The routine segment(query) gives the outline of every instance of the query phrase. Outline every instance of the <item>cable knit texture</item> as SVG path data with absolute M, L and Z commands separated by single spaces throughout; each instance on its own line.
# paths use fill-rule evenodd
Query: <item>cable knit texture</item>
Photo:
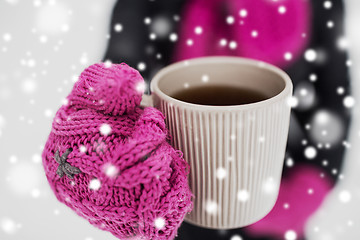
M 162 113 L 155 108 L 149 107 L 143 109 L 139 106 L 144 89 L 144 82 L 139 72 L 124 64 L 113 64 L 107 67 L 103 62 L 88 67 L 80 76 L 69 96 L 67 104 L 63 105 L 57 112 L 52 125 L 52 129 L 42 154 L 43 164 L 48 181 L 58 200 L 71 208 L 79 215 L 97 227 L 110 232 L 120 239 L 134 238 L 139 239 L 173 239 L 186 214 L 192 210 L 192 195 L 187 182 L 188 166 L 182 157 L 182 153 L 170 146 L 168 142 L 169 138 Z M 70 167 L 79 169 L 72 178 L 64 174 L 61 178 L 58 173 L 60 155 L 62 159 L 65 173 Z

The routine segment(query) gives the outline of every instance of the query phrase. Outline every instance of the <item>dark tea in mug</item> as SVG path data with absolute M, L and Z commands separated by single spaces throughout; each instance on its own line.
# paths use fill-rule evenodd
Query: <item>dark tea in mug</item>
M 253 103 L 265 100 L 270 98 L 264 94 L 258 91 L 246 88 L 242 88 L 234 86 L 216 85 L 210 86 L 201 86 L 195 87 L 185 88 L 174 93 L 172 97 L 179 100 L 190 103 L 204 105 L 222 106 L 235 105 L 239 105 Z

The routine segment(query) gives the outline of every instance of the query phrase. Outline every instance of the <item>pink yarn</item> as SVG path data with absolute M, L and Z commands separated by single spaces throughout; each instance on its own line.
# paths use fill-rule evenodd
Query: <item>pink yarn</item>
M 316 168 L 304 165 L 302 166 L 298 166 L 294 169 L 288 171 L 289 177 L 282 179 L 279 195 L 276 203 L 274 207 L 266 217 L 254 224 L 244 229 L 249 234 L 256 237 L 267 236 L 271 236 L 277 239 L 282 239 L 288 230 L 292 230 L 296 232 L 298 239 L 303 239 L 305 225 L 308 219 L 318 208 L 331 188 L 331 182 L 328 176 L 321 177 L 321 171 Z
M 311 11 L 309 1 L 305 0 L 280 0 L 278 1 L 266 0 L 192 0 L 186 5 L 182 16 L 179 39 L 174 57 L 175 61 L 204 56 L 217 55 L 228 55 L 248 57 L 268 62 L 281 67 L 285 66 L 298 58 L 302 53 L 308 42 L 310 30 Z M 227 17 L 233 18 L 233 23 L 227 24 Z M 286 59 L 284 55 L 292 57 Z M 220 44 L 222 39 L 224 44 Z
M 164 121 L 164 117 L 161 112 L 154 108 L 150 107 L 143 109 L 139 106 L 143 92 L 144 83 L 140 74 L 125 64 L 114 64 L 108 67 L 102 63 L 89 66 L 80 76 L 68 98 L 68 104 L 61 107 L 56 114 L 52 125 L 52 129 L 42 154 L 43 164 L 48 181 L 58 200 L 64 203 L 71 208 L 80 216 L 85 218 L 92 224 L 99 228 L 110 232 L 120 239 L 134 237 L 141 239 L 173 239 L 186 214 L 192 210 L 192 195 L 187 182 L 188 166 L 184 160 L 180 151 L 176 151 L 167 141 L 169 136 Z M 66 160 L 71 166 L 80 169 L 81 173 L 75 174 L 73 180 L 65 175 L 61 178 L 57 173 L 59 164 L 54 158 L 57 150 L 62 157 L 69 148 L 73 149 Z

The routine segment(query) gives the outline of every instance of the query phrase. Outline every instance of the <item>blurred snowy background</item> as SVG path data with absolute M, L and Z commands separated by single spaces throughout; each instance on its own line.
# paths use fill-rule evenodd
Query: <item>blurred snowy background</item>
M 0 63 L 0 150 L 1 154 L 0 167 L 0 240 L 51 239 L 55 240 L 66 239 L 92 240 L 109 239 L 117 239 L 109 233 L 98 230 L 76 215 L 64 205 L 58 202 L 49 187 L 43 171 L 41 156 L 42 150 L 49 133 L 53 116 L 69 92 L 78 76 L 84 68 L 92 63 L 100 61 L 103 57 L 109 37 L 110 18 L 115 1 L 109 0 L 44 1 L 40 0 L 0 0 Z
M 67 239 L 88 240 L 117 239 L 109 233 L 96 229 L 65 206 L 57 201 L 49 187 L 41 163 L 41 152 L 50 130 L 52 118 L 72 87 L 78 76 L 85 67 L 104 58 L 111 33 L 126 34 L 126 26 L 121 22 L 111 23 L 111 16 L 116 0 L 0 0 L 0 157 L 0 240 L 50 239 L 54 240 Z M 352 123 L 347 141 L 342 142 L 347 151 L 345 157 L 343 171 L 338 173 L 340 180 L 327 197 L 323 205 L 307 223 L 305 239 L 319 240 L 360 239 L 360 208 L 357 203 L 360 199 L 360 161 L 360 129 L 359 108 L 356 101 L 360 94 L 360 35 L 358 30 L 360 3 L 356 0 L 344 0 L 346 13 L 345 22 L 346 37 L 340 39 L 339 46 L 349 51 L 350 57 L 344 64 L 350 68 L 352 87 L 352 96 L 343 96 L 343 105 L 352 112 Z M 177 41 L 177 35 L 166 21 L 143 18 L 140 23 L 154 27 L 155 34 L 146 37 L 163 39 L 170 44 Z M 331 118 L 334 128 L 325 139 L 331 141 L 331 137 L 337 140 L 342 133 L 341 126 L 336 127 L 336 118 Z M 162 66 L 149 66 L 139 60 L 131 64 L 144 72 L 150 69 L 154 72 Z M 119 45 L 121 53 L 135 54 L 136 49 L 128 50 L 126 44 Z M 307 51 L 304 57 L 309 61 L 318 57 L 314 51 Z M 282 239 L 295 240 L 298 236 L 289 230 Z M 331 9 L 333 5 L 329 0 L 320 2 L 323 9 Z M 316 148 L 308 148 L 304 155 L 312 156 L 316 154 Z M 338 23 L 330 20 L 323 27 L 331 28 Z M 241 240 L 241 235 L 233 235 L 229 240 Z M 342 95 L 345 91 L 339 86 L 337 95 Z M 324 140 L 324 134 L 318 133 L 319 141 Z M 299 98 L 303 95 L 300 86 L 297 93 Z M 309 81 L 315 81 L 317 76 L 313 74 Z M 326 115 L 322 114 L 320 120 L 326 121 Z M 292 161 L 287 160 L 287 165 L 293 165 Z M 323 162 L 324 167 L 329 163 Z

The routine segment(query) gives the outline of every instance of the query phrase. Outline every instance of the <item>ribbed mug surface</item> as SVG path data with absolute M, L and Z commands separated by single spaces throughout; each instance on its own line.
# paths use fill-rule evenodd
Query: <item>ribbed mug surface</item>
M 189 185 L 195 197 L 193 211 L 185 218 L 189 222 L 206 228 L 227 229 L 242 227 L 253 223 L 264 217 L 273 207 L 277 199 L 282 171 L 290 117 L 290 110 L 289 99 L 292 93 L 291 81 L 285 73 L 273 66 L 252 60 L 229 57 L 202 58 L 178 63 L 166 68 L 156 75 L 152 86 L 154 105 L 165 114 L 168 129 L 172 137 L 171 142 L 174 147 L 182 151 L 190 166 Z M 255 89 L 270 88 L 282 81 L 283 85 L 273 89 L 274 95 L 265 100 L 257 103 L 234 106 L 207 106 L 187 103 L 171 98 L 172 90 L 181 85 L 189 86 L 203 84 L 190 79 L 203 78 L 205 72 L 210 82 L 214 84 L 223 83 L 228 84 L 236 80 L 218 80 L 223 68 L 219 68 L 219 63 L 234 66 L 223 73 L 225 79 L 230 79 L 237 71 L 241 73 L 241 67 L 237 70 L 237 65 L 246 65 L 245 71 L 246 79 L 251 78 L 254 74 L 254 79 L 270 73 L 274 75 L 272 80 L 261 80 L 257 83 L 251 81 L 244 83 Z M 269 87 L 262 85 L 260 81 L 269 81 Z M 178 83 L 182 78 L 186 78 L 186 82 Z M 179 84 L 171 83 L 172 79 Z

